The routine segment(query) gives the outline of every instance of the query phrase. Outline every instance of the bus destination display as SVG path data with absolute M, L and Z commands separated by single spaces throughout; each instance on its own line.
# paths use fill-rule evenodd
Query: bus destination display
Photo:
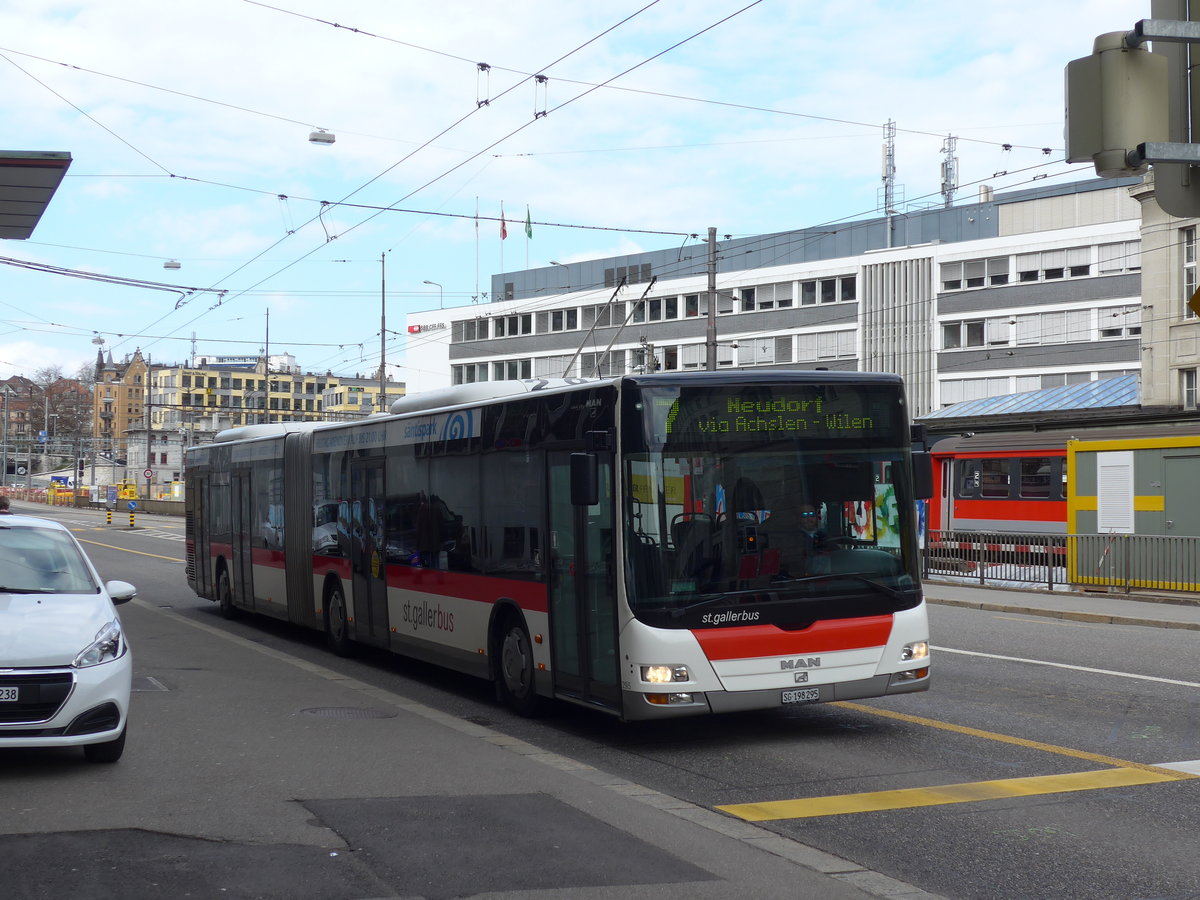
M 891 432 L 893 413 L 885 407 L 864 408 L 863 397 L 852 391 L 841 391 L 837 397 L 820 396 L 810 392 L 773 392 L 767 396 L 759 391 L 752 393 L 690 396 L 687 392 L 677 399 L 655 398 L 666 406 L 665 433 L 667 439 L 710 438 L 765 440 L 802 436 L 819 438 L 857 437 Z

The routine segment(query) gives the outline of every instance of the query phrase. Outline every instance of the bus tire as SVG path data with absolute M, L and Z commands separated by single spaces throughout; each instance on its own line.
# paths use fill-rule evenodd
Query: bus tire
M 539 714 L 543 707 L 543 698 L 537 695 L 535 684 L 535 667 L 532 644 L 528 630 L 518 614 L 508 614 L 500 625 L 496 676 L 498 690 L 501 700 L 521 716 L 532 717 Z
M 350 655 L 351 647 L 344 591 L 340 582 L 334 582 L 327 590 L 324 606 L 324 624 L 328 646 L 336 655 L 344 657 Z
M 233 601 L 231 586 L 227 568 L 222 566 L 218 574 L 217 583 L 217 600 L 221 616 L 226 619 L 233 619 L 236 614 L 236 608 Z

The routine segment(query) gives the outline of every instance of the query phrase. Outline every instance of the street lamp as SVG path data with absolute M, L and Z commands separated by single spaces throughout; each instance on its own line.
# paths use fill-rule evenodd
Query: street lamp
M 565 264 L 554 260 L 550 260 L 550 265 L 561 267 L 568 271 L 563 274 L 566 279 L 565 290 L 570 292 L 569 273 L 569 267 Z
M 424 280 L 423 283 L 429 285 L 437 286 L 439 289 L 439 309 L 444 309 L 443 299 L 444 300 L 443 286 L 436 282 L 428 280 Z

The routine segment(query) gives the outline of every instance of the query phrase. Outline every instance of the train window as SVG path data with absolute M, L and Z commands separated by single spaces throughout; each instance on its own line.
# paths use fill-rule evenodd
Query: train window
M 1008 498 L 1010 494 L 1010 460 L 1005 458 L 987 459 L 980 460 L 980 496 L 987 498 Z
M 1054 459 L 1050 457 L 1036 457 L 1020 459 L 1020 478 L 1018 490 L 1019 496 L 1023 498 L 1051 498 L 1053 466 Z
M 973 497 L 978 495 L 980 482 L 979 460 L 966 459 L 957 461 L 957 470 L 958 474 L 957 485 L 957 497 Z

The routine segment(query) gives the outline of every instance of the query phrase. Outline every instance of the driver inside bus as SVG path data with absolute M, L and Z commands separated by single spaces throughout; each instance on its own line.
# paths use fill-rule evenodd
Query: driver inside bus
M 822 526 L 821 513 L 817 505 L 807 501 L 795 502 L 794 497 L 791 503 L 774 509 L 767 523 L 770 546 L 781 552 L 781 574 L 788 577 L 800 577 L 806 574 L 818 573 L 822 570 L 821 557 L 827 548 L 825 544 L 826 534 Z

